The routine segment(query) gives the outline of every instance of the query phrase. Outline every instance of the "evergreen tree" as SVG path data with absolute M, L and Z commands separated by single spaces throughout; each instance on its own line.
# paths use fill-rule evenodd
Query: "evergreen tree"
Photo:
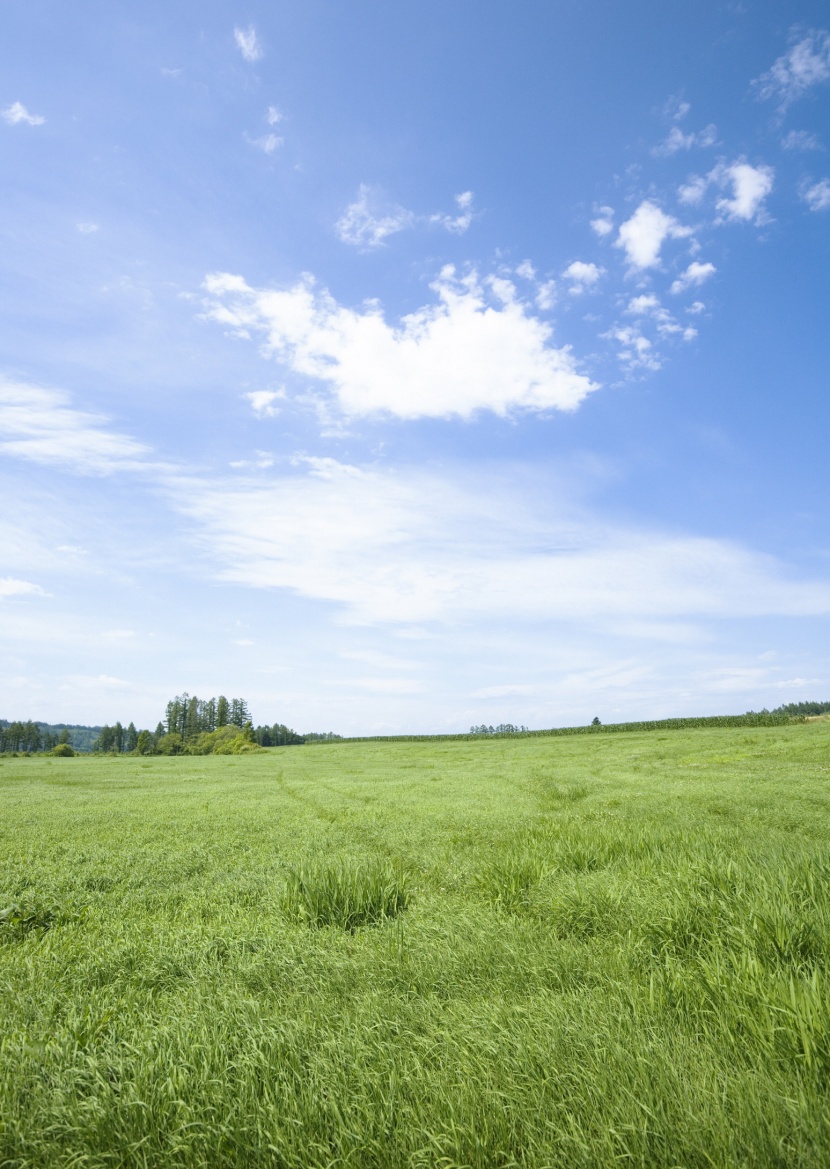
M 229 706 L 227 698 L 223 695 L 220 695 L 217 701 L 216 710 L 216 729 L 220 728 L 228 724 L 229 720 Z
M 57 740 L 57 744 L 64 745 L 64 744 L 72 746 L 72 738 L 68 728 L 64 728 L 60 733 Z
M 138 744 L 138 733 L 133 722 L 131 721 L 128 726 L 125 737 L 125 750 L 129 753 L 135 752 Z

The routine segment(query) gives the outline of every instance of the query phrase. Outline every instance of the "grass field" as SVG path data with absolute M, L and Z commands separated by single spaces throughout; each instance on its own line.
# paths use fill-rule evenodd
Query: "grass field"
M 0 909 L 12 910 L 0 927 L 0 1166 L 240 1166 L 513 1166 L 822 1167 L 830 1163 L 830 724 L 444 743 L 353 743 L 275 749 L 248 757 L 0 759 Z

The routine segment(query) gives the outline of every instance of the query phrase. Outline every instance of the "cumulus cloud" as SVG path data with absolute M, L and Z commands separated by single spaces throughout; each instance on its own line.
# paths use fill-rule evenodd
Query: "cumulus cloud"
M 766 165 L 753 166 L 744 159 L 740 158 L 729 164 L 719 163 L 705 176 L 694 175 L 677 191 L 680 202 L 687 204 L 699 204 L 709 188 L 713 186 L 731 190 L 731 197 L 722 197 L 716 201 L 717 222 L 753 222 L 760 224 L 770 221 L 764 204 L 774 185 L 774 169 Z
M 804 200 L 812 211 L 822 211 L 830 209 L 830 179 L 825 178 L 809 186 L 804 190 L 803 195 Z
M 775 61 L 769 71 L 753 82 L 760 99 L 776 99 L 782 112 L 814 86 L 830 79 L 830 34 L 825 30 L 813 30 L 796 41 L 789 50 Z
M 45 123 L 45 118 L 40 115 L 30 113 L 24 105 L 20 102 L 16 101 L 0 112 L 5 122 L 10 125 L 14 125 L 25 124 L 31 126 L 38 126 Z
M 234 31 L 234 37 L 237 47 L 245 60 L 252 63 L 262 59 L 263 51 L 254 26 L 250 25 L 247 29 L 236 27 Z
M 11 577 L 0 578 L 0 602 L 8 597 L 29 595 L 42 596 L 49 595 L 38 585 L 31 582 Z
M 597 386 L 580 371 L 569 349 L 552 345 L 552 327 L 537 317 L 509 282 L 497 277 L 482 281 L 474 271 L 462 277 L 449 265 L 431 286 L 438 300 L 390 324 L 376 301 L 357 310 L 341 306 L 308 275 L 291 289 L 273 289 L 250 287 L 242 277 L 219 272 L 206 278 L 205 287 L 211 298 L 206 315 L 239 336 L 262 338 L 262 351 L 294 372 L 326 387 L 343 413 L 354 416 L 385 412 L 399 418 L 469 416 L 483 408 L 504 416 L 514 410 L 573 410 Z
M 676 295 L 693 286 L 699 286 L 711 277 L 716 271 L 715 265 L 709 262 L 693 261 L 679 277 L 671 285 L 670 292 Z
M 372 249 L 381 246 L 387 237 L 413 226 L 416 221 L 416 215 L 401 206 L 387 203 L 381 192 L 365 184 L 361 184 L 356 198 L 347 208 L 335 225 L 338 236 L 344 242 L 363 249 Z
M 130 437 L 108 429 L 108 421 L 104 416 L 74 409 L 65 393 L 0 378 L 0 453 L 87 474 L 108 474 L 118 470 L 128 470 L 146 466 L 145 457 L 149 449 Z
M 667 157 L 684 150 L 689 150 L 694 147 L 707 148 L 715 144 L 717 137 L 717 129 L 714 124 L 710 124 L 701 131 L 684 133 L 678 125 L 673 127 L 664 141 L 652 149 L 652 154 L 658 157 Z
M 564 271 L 562 275 L 570 284 L 569 292 L 573 295 L 579 295 L 595 286 L 604 274 L 604 270 L 595 264 L 581 261 L 573 261 Z
M 732 197 L 718 200 L 716 206 L 721 221 L 764 223 L 768 218 L 763 203 L 773 189 L 774 171 L 771 167 L 763 165 L 755 167 L 741 159 L 728 166 L 719 168 L 712 172 L 712 177 L 723 185 L 732 185 Z
M 728 541 L 610 526 L 582 514 L 578 519 L 548 490 L 527 497 L 492 473 L 485 483 L 400 469 L 394 472 L 348 466 L 330 459 L 301 461 L 294 473 L 240 483 L 183 481 L 172 488 L 171 501 L 194 522 L 197 537 L 223 579 L 258 588 L 286 589 L 307 597 L 338 604 L 349 621 L 379 625 L 496 617 L 554 620 L 641 619 L 664 621 L 677 618 L 830 613 L 830 582 L 792 581 L 779 563 Z
M 614 209 L 609 206 L 602 206 L 598 208 L 596 217 L 590 221 L 590 225 L 594 233 L 600 237 L 605 237 L 613 231 L 614 221 Z
M 660 264 L 660 253 L 664 242 L 668 239 L 688 238 L 692 233 L 692 228 L 682 225 L 673 217 L 665 213 L 657 204 L 650 200 L 644 200 L 631 217 L 620 226 L 615 246 L 623 248 L 632 268 L 643 270 Z
M 284 115 L 276 106 L 270 105 L 267 110 L 266 115 L 266 120 L 269 125 L 275 125 L 284 120 Z

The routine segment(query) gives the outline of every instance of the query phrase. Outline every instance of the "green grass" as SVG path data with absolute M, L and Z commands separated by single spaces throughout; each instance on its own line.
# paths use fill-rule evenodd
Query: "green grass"
M 0 887 L 0 938 L 0 1166 L 110 1167 L 511 1166 L 822 1167 L 830 1161 L 830 723 L 490 740 L 336 744 L 276 749 L 246 757 L 17 759 L 0 760 Z

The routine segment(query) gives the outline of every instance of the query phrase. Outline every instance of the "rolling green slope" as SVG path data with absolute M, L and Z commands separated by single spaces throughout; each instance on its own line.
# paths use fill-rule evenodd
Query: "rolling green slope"
M 462 741 L 351 743 L 275 749 L 247 757 L 12 759 L 0 760 L 0 1166 L 535 1166 L 826 1166 L 830 1161 L 830 722 L 786 726 Z

